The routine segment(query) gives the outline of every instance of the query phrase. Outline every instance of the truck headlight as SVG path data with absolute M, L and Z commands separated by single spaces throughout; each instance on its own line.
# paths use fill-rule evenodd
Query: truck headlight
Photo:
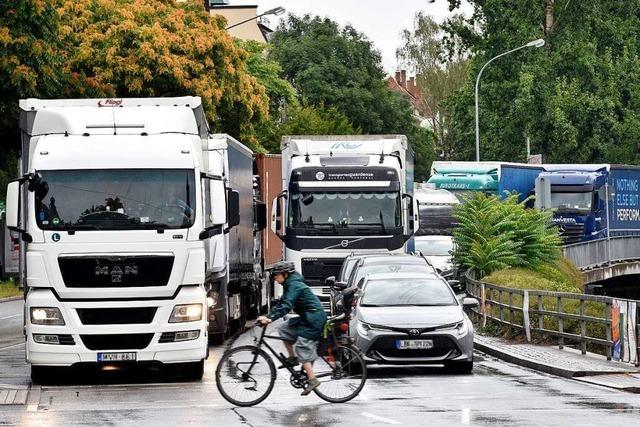
M 47 325 L 64 326 L 65 324 L 61 311 L 55 307 L 30 307 L 30 315 L 31 323 L 37 325 Z
M 187 322 L 198 321 L 202 319 L 202 313 L 203 311 L 202 304 L 187 304 L 185 305 L 176 305 L 169 319 L 169 323 L 174 323 Z

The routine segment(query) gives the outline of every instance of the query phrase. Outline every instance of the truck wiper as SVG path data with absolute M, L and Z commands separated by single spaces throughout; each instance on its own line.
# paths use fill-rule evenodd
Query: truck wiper
M 94 224 L 69 224 L 64 226 L 63 225 L 62 230 L 67 231 L 88 230 L 101 230 L 103 229 L 99 226 Z

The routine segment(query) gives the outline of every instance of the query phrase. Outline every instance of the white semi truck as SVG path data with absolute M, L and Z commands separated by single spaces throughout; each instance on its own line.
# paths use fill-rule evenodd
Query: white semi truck
M 31 363 L 33 380 L 40 381 L 50 367 L 87 363 L 146 362 L 178 365 L 187 377 L 201 378 L 210 334 L 220 337 L 231 328 L 240 326 L 258 295 L 253 233 L 266 222 L 257 215 L 265 209 L 254 209 L 252 152 L 228 135 L 210 135 L 199 97 L 142 99 L 20 100 L 22 143 L 20 177 L 7 186 L 7 226 L 22 235 L 20 273 L 25 289 L 26 360 Z
M 325 278 L 337 275 L 346 256 L 354 252 L 397 252 L 412 251 L 411 238 L 419 226 L 417 206 L 413 196 L 414 180 L 414 154 L 404 135 L 362 135 L 358 136 L 285 136 L 282 142 L 282 191 L 272 202 L 271 228 L 284 242 L 284 258 L 294 262 L 328 309 L 328 289 L 323 287 Z

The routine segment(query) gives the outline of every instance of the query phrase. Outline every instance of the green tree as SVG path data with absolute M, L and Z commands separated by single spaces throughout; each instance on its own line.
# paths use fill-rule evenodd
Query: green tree
M 19 147 L 18 118 L 19 114 L 18 103 L 19 99 L 29 97 L 49 97 L 58 94 L 64 83 L 64 77 L 58 72 L 62 64 L 57 35 L 59 20 L 54 6 L 49 1 L 37 0 L 13 0 L 0 3 L 0 80 L 3 84 L 0 88 L 0 138 L 3 148 L 0 152 L 0 197 L 4 198 L 7 180 L 16 176 L 17 154 Z
M 430 16 L 422 12 L 418 12 L 414 19 L 413 28 L 403 30 L 401 34 L 402 40 L 402 45 L 396 52 L 398 59 L 403 65 L 416 73 L 416 84 L 421 96 L 419 109 L 422 114 L 427 117 L 437 138 L 437 150 L 447 155 L 451 154 L 445 145 L 445 137 L 447 130 L 449 118 L 445 106 L 444 101 L 450 94 L 464 86 L 468 79 L 469 61 L 465 56 L 460 53 L 455 41 L 445 43 L 445 35 L 440 25 Z M 462 17 L 458 16 L 451 19 L 460 21 Z M 449 52 L 444 48 L 449 45 Z
M 309 16 L 299 17 L 291 15 L 279 27 L 272 40 L 273 47 L 270 54 L 271 58 L 279 62 L 287 79 L 292 82 L 307 105 L 323 105 L 327 107 L 334 107 L 348 117 L 351 122 L 365 133 L 402 133 L 414 125 L 411 106 L 402 96 L 388 89 L 384 80 L 385 74 L 381 66 L 381 58 L 368 39 L 349 25 L 342 27 L 330 19 Z
M 473 84 L 480 67 L 491 57 L 537 38 L 544 38 L 547 44 L 544 49 L 526 49 L 500 59 L 488 67 L 483 74 L 480 91 L 481 154 L 484 159 L 501 160 L 525 160 L 525 136 L 530 138 L 533 152 L 543 153 L 547 162 L 591 162 L 640 163 L 638 139 L 640 135 L 640 85 L 636 82 L 640 68 L 640 14 L 640 0 L 616 2 L 562 0 L 535 2 L 524 0 L 478 0 L 470 2 L 474 9 L 473 15 L 464 22 L 446 22 L 445 29 L 450 36 L 458 39 L 466 52 L 474 55 L 471 76 L 465 87 L 448 98 L 445 106 L 451 113 L 451 124 L 447 138 L 454 149 L 453 158 L 472 159 L 474 145 Z M 451 8 L 459 5 L 459 0 L 449 0 Z

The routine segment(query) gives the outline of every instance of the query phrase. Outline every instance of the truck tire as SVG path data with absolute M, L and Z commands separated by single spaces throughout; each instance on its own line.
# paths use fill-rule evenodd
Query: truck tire
M 37 366 L 31 365 L 31 379 L 33 385 L 44 385 L 48 384 L 52 382 L 54 378 L 54 368 L 47 366 Z
M 198 362 L 183 363 L 178 366 L 178 372 L 185 380 L 192 381 L 201 381 L 204 373 L 204 360 L 202 360 Z

